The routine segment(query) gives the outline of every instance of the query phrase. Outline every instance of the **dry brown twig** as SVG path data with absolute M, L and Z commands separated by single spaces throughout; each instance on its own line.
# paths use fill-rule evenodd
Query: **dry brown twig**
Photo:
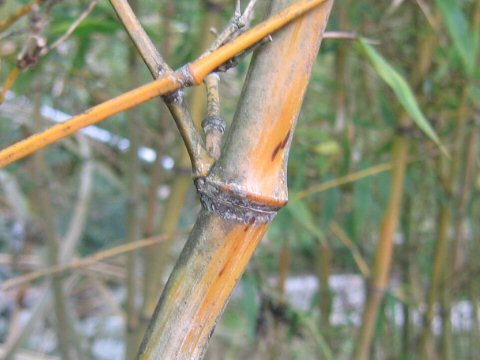
M 129 243 L 98 252 L 88 257 L 74 260 L 70 263 L 57 265 L 41 270 L 25 274 L 8 280 L 0 285 L 0 290 L 5 291 L 14 287 L 48 276 L 58 275 L 68 271 L 81 269 L 112 257 L 120 255 L 156 244 L 166 240 L 171 237 L 183 235 L 189 232 L 191 228 L 178 231 L 170 236 L 162 235 L 156 236 L 140 240 L 134 243 Z
M 69 27 L 63 35 L 59 37 L 56 41 L 42 52 L 41 56 L 45 56 L 49 52 L 55 49 L 67 40 L 71 36 L 74 31 L 80 24 L 93 10 L 97 4 L 99 0 L 92 0 L 90 4 L 87 7 L 73 23 Z

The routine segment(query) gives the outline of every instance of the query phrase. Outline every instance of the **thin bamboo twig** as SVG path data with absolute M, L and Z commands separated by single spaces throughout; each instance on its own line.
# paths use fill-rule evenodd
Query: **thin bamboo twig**
M 87 7 L 73 23 L 69 27 L 64 34 L 57 39 L 52 45 L 48 46 L 45 50 L 41 55 L 44 56 L 49 52 L 55 49 L 68 39 L 74 31 L 80 24 L 93 10 L 97 4 L 99 0 L 92 0 L 90 4 Z
M 210 167 L 213 161 L 209 157 L 202 139 L 199 134 L 195 126 L 189 110 L 186 104 L 182 89 L 178 89 L 162 97 L 173 117 L 187 149 L 192 165 L 193 170 L 195 174 L 200 174 L 206 172 L 206 168 Z M 156 79 L 163 75 L 173 74 L 173 70 L 169 66 L 162 57 L 143 28 L 131 7 L 126 0 L 110 0 L 111 4 L 125 28 L 131 39 L 151 73 L 154 79 Z
M 59 140 L 87 126 L 95 124 L 109 117 L 138 105 L 155 97 L 164 95 L 188 85 L 199 85 L 208 74 L 233 57 L 295 19 L 325 2 L 327 0 L 299 0 L 270 18 L 256 26 L 220 48 L 200 59 L 188 64 L 173 74 L 167 74 L 148 84 L 139 87 L 91 108 L 80 115 L 75 116 L 64 122 L 12 145 L 0 152 L 0 167 L 3 167 Z M 211 165 L 211 161 L 200 165 L 199 174 L 206 174 Z M 199 153 L 200 149 L 191 147 L 190 152 Z
M 333 234 L 349 249 L 355 262 L 361 273 L 364 278 L 368 278 L 371 273 L 370 269 L 367 263 L 361 254 L 358 248 L 352 240 L 348 236 L 339 225 L 336 221 L 332 221 L 330 225 L 330 229 Z
M 179 204 L 183 204 L 185 195 L 190 184 L 190 178 L 182 177 L 177 178 L 173 184 L 167 201 L 164 207 L 163 216 L 160 217 L 160 226 L 156 226 L 155 221 L 158 216 L 156 211 L 157 205 L 157 198 L 156 194 L 158 186 L 160 182 L 160 156 L 157 163 L 152 169 L 150 178 L 149 193 L 153 195 L 148 197 L 148 201 L 146 215 L 147 217 L 144 232 L 145 236 L 150 236 L 155 233 L 155 228 L 157 228 L 159 233 L 167 235 L 175 231 L 182 208 Z M 144 252 L 143 281 L 143 297 L 141 313 L 140 314 L 141 322 L 138 332 L 145 332 L 147 326 L 160 292 L 159 288 L 163 285 L 163 276 L 162 271 L 156 271 L 156 268 L 163 268 L 162 261 L 170 247 L 168 246 L 174 239 L 170 239 L 151 248 Z M 175 4 L 172 2 L 167 2 L 164 8 L 159 9 L 159 14 L 164 21 L 162 22 L 165 40 L 162 45 L 162 53 L 167 57 L 171 55 L 172 47 L 171 35 L 172 27 L 172 17 L 175 12 Z M 168 114 L 163 110 L 159 120 L 161 129 L 159 133 L 167 134 L 166 125 L 168 120 Z M 187 168 L 190 161 L 186 149 L 182 149 L 180 164 Z M 168 145 L 158 141 L 157 150 L 157 154 L 160 154 Z M 177 196 L 179 187 L 182 189 L 180 198 Z
M 207 93 L 207 116 L 201 124 L 205 134 L 205 138 L 206 148 L 210 155 L 216 160 L 220 159 L 221 151 L 221 142 L 225 129 L 225 123 L 220 115 L 219 83 L 220 78 L 217 73 L 212 73 L 206 77 L 204 81 Z
M 125 28 L 127 32 L 153 77 L 156 79 L 160 76 L 167 72 L 172 72 L 172 70 L 162 57 L 153 43 L 143 28 L 132 9 L 126 0 L 109 0 L 112 6 Z
M 98 252 L 90 256 L 83 258 L 74 260 L 69 263 L 52 266 L 45 269 L 29 273 L 7 280 L 0 285 L 0 290 L 5 291 L 26 283 L 28 283 L 44 277 L 56 275 L 69 271 L 81 269 L 95 264 L 106 259 L 139 249 L 151 246 L 166 240 L 172 237 L 183 235 L 190 231 L 192 228 L 188 228 L 173 233 L 169 236 L 161 235 L 140 240 L 133 244 L 124 244 Z
M 296 193 L 294 198 L 301 199 L 310 196 L 317 193 L 325 191 L 329 189 L 357 181 L 363 178 L 375 175 L 386 171 L 390 171 L 393 166 L 391 162 L 387 163 L 380 164 L 355 172 L 345 175 L 345 176 L 336 178 L 311 187 L 305 190 Z
M 356 172 L 353 172 L 344 176 L 332 179 L 298 192 L 293 195 L 296 199 L 301 199 L 330 189 L 336 187 L 354 182 L 373 175 L 392 170 L 393 165 L 390 161 L 389 163 L 378 164 L 365 169 L 360 170 Z M 442 153 L 436 150 L 427 158 L 418 157 L 416 158 L 408 158 L 408 164 L 421 161 L 442 155 Z M 444 146 L 448 149 L 454 149 L 459 146 L 453 144 Z
M 233 16 L 230 21 L 228 26 L 219 34 L 213 43 L 205 53 L 201 57 L 205 56 L 217 49 L 224 44 L 233 37 L 239 34 L 242 30 L 246 28 L 250 22 L 253 12 L 257 0 L 250 0 L 248 5 L 243 13 L 241 11 L 241 7 L 240 0 L 237 0 L 236 5 L 236 9 Z

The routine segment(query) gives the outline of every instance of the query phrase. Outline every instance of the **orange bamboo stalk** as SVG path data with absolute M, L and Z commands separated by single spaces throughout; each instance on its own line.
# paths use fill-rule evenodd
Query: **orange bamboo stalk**
M 229 43 L 200 59 L 183 67 L 173 74 L 167 74 L 157 80 L 130 91 L 96 106 L 64 122 L 10 146 L 0 152 L 0 168 L 22 158 L 83 128 L 94 124 L 114 115 L 138 105 L 155 97 L 164 95 L 185 86 L 201 84 L 205 76 L 236 55 L 247 49 L 268 35 L 276 31 L 298 17 L 314 8 L 327 0 L 299 0 L 264 22 L 256 26 Z
M 202 358 L 216 323 L 235 285 L 241 276 L 248 261 L 275 214 L 287 202 L 286 173 L 286 162 L 296 120 L 332 2 L 328 2 L 279 32 L 272 43 L 260 50 L 256 55 L 249 71 L 238 109 L 220 158 L 215 164 L 207 176 L 196 180 L 197 188 L 201 195 L 203 207 L 192 232 L 161 297 L 137 359 L 198 359 Z M 284 5 L 286 1 L 274 1 L 275 5 Z

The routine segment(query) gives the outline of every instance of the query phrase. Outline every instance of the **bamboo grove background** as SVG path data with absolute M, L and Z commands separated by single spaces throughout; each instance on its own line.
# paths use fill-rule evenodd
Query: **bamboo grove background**
M 474 359 L 480 350 L 479 275 L 480 186 L 478 140 L 480 95 L 479 70 L 480 5 L 478 1 L 395 1 L 389 2 L 336 0 L 311 78 L 291 146 L 288 169 L 289 203 L 276 217 L 256 251 L 216 327 L 205 359 Z M 95 138 L 80 132 L 0 171 L 0 356 L 5 359 L 133 359 L 163 286 L 161 279 L 166 280 L 201 207 L 192 182 L 189 159 L 166 106 L 156 99 L 102 122 Z M 150 76 L 109 2 L 0 1 L 0 149 L 72 115 L 151 80 Z M 228 23 L 235 9 L 235 1 L 135 1 L 129 3 L 150 37 L 173 69 L 196 58 L 215 40 L 212 28 L 220 32 Z M 220 75 L 220 107 L 228 129 L 238 103 L 250 59 L 248 54 L 237 66 Z M 187 89 L 186 96 L 194 122 L 200 124 L 206 113 L 204 87 Z M 252 23 L 263 20 L 267 1 L 257 1 Z M 44 40 L 46 52 L 32 55 L 29 51 Z M 8 22 L 20 10 L 26 13 L 14 22 Z

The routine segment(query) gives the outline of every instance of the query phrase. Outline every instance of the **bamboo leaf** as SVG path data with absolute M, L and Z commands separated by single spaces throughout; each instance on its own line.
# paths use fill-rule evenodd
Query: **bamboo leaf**
M 120 23 L 111 19 L 101 18 L 87 18 L 78 25 L 73 32 L 73 35 L 78 36 L 89 36 L 94 33 L 111 34 L 115 31 L 122 29 Z M 63 34 L 68 29 L 72 22 L 72 20 L 63 20 L 65 21 L 58 22 L 51 27 L 50 32 L 56 36 Z
M 445 154 L 449 154 L 442 144 L 438 136 L 422 112 L 411 89 L 406 81 L 372 46 L 367 43 L 364 39 L 360 38 L 358 41 L 361 51 L 371 63 L 377 73 L 389 86 L 391 88 L 402 105 L 422 131 L 432 140 L 436 143 Z
M 465 72 L 471 75 L 475 68 L 475 62 L 477 47 L 471 32 L 469 30 L 468 21 L 463 12 L 458 1 L 446 0 L 434 0 L 440 10 L 450 36 L 453 42 L 455 48 L 462 61 L 465 68 Z

